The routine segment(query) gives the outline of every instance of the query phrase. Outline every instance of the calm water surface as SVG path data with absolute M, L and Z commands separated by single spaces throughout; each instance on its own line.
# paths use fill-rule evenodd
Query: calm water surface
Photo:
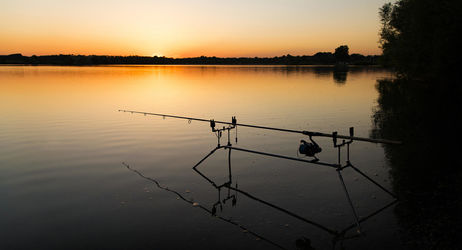
M 188 66 L 40 67 L 22 66 L 2 66 L 0 74 L 0 249 L 259 249 L 296 248 L 296 240 L 303 237 L 310 240 L 315 249 L 347 248 L 390 249 L 399 245 L 399 230 L 391 207 L 362 223 L 363 236 L 333 243 L 333 235 L 313 224 L 339 231 L 355 222 L 335 169 L 232 151 L 232 183 L 251 197 L 238 192 L 235 204 L 231 200 L 216 207 L 216 217 L 210 214 L 218 198 L 218 190 L 191 167 L 216 146 L 216 138 L 207 123 L 122 113 L 117 109 L 126 109 L 173 114 L 229 121 L 235 115 L 240 123 L 345 134 L 352 125 L 357 136 L 369 137 L 377 97 L 376 80 L 391 76 L 389 72 L 372 68 L 352 68 L 347 74 L 334 72 L 329 68 L 304 67 Z M 307 139 L 300 135 L 239 127 L 237 146 L 296 157 L 300 139 Z M 350 169 L 345 169 L 343 175 L 359 216 L 363 217 L 392 201 L 389 196 Z M 382 146 L 370 143 L 353 142 L 350 157 L 354 164 L 386 187 L 390 187 L 389 170 Z M 226 183 L 229 176 L 227 151 L 221 149 L 200 165 L 200 172 L 218 184 Z M 329 138 L 319 138 L 318 142 L 324 150 L 318 156 L 323 161 L 336 163 L 336 153 Z M 315 222 L 310 224 L 272 207 L 268 203 Z M 223 187 L 220 199 L 226 198 L 229 192 Z M 348 232 L 354 236 L 355 228 Z

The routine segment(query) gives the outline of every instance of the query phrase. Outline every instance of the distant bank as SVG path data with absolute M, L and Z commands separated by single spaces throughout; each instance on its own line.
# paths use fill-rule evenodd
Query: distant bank
M 319 52 L 311 56 L 297 56 L 287 55 L 276 57 L 207 57 L 203 56 L 199 57 L 184 58 L 180 58 L 136 56 L 120 56 L 82 55 L 64 55 L 24 56 L 22 54 L 0 55 L 0 64 L 14 64 L 37 65 L 118 65 L 136 64 L 139 65 L 333 65 L 338 63 L 338 59 L 332 52 Z M 375 65 L 379 64 L 380 56 L 374 55 L 365 56 L 360 54 L 350 54 L 347 60 L 341 62 L 353 65 Z

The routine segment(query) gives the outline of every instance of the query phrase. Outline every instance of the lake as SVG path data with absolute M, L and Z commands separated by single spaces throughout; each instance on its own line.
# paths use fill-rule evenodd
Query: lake
M 329 67 L 241 66 L 101 66 L 97 67 L 1 66 L 0 75 L 0 249 L 276 249 L 280 248 L 293 249 L 305 244 L 306 249 L 359 249 L 395 249 L 400 247 L 400 232 L 393 205 L 361 223 L 361 237 L 339 238 L 329 231 L 341 231 L 356 222 L 336 170 L 328 167 L 232 150 L 230 172 L 227 149 L 219 149 L 198 167 L 200 174 L 191 168 L 217 146 L 217 137 L 211 130 L 209 123 L 118 112 L 124 109 L 228 121 L 235 115 L 238 123 L 331 133 L 348 134 L 349 127 L 355 127 L 355 136 L 370 137 L 379 94 L 376 88 L 377 80 L 393 77 L 389 71 L 372 67 L 351 67 L 348 72 L 338 72 Z M 296 157 L 301 139 L 309 141 L 306 135 L 239 127 L 236 132 L 231 130 L 231 142 L 237 147 Z M 363 218 L 392 202 L 393 198 L 350 168 L 345 168 L 342 175 L 359 218 Z M 382 145 L 356 141 L 351 144 L 351 163 L 385 187 L 391 189 L 390 167 Z M 323 150 L 317 156 L 322 162 L 337 163 L 337 153 L 331 138 L 313 137 Z M 218 186 L 229 181 L 231 172 L 233 190 L 224 186 L 218 190 L 208 179 Z M 356 227 L 352 227 L 345 235 L 356 236 Z M 224 135 L 222 144 L 228 141 Z

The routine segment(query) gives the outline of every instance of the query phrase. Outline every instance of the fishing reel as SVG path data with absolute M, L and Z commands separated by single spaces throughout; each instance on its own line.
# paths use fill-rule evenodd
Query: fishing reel
M 314 155 L 321 152 L 322 150 L 322 148 L 313 140 L 311 136 L 309 137 L 311 142 L 306 142 L 305 140 L 301 140 L 300 143 L 298 153 L 311 157 L 314 157 L 316 161 L 317 160 L 320 160 Z

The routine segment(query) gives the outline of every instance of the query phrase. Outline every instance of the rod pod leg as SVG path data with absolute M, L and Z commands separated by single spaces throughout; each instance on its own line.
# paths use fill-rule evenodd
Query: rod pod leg
M 202 159 L 196 164 L 193 166 L 193 170 L 194 169 L 198 166 L 211 155 L 217 150 L 223 147 L 219 146 L 214 149 Z
M 358 233 L 361 233 L 361 231 L 359 219 L 355 210 L 354 206 L 352 202 L 346 186 L 341 173 L 341 169 L 337 169 L 337 172 L 343 188 L 348 201 L 352 211 L 352 213 L 354 217 L 357 228 Z
M 206 176 L 203 174 L 198 170 L 196 168 L 204 161 L 210 156 L 214 153 L 218 150 L 218 149 L 223 148 L 219 146 L 214 149 L 208 154 L 203 158 L 196 164 L 191 168 L 208 181 L 215 187 L 217 187 L 217 185 L 211 180 Z
M 231 161 L 231 148 L 228 148 L 229 151 L 228 156 L 228 167 L 229 175 L 229 179 L 228 181 L 231 186 L 232 180 L 232 176 Z
M 348 166 L 349 166 L 354 170 L 360 174 L 375 185 L 391 196 L 396 199 L 396 195 L 387 189 L 371 178 L 354 166 L 350 163 L 348 161 Z

